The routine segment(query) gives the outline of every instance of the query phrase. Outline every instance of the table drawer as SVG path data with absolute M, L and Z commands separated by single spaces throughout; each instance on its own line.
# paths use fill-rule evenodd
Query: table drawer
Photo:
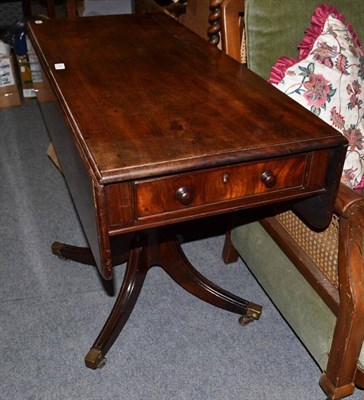
M 305 178 L 306 165 L 310 156 L 302 155 L 253 163 L 247 163 L 201 171 L 171 176 L 164 178 L 139 181 L 135 183 L 136 203 L 136 210 L 137 218 L 142 218 L 164 213 L 171 212 L 193 207 L 199 207 L 255 195 L 264 194 L 271 192 L 303 187 Z

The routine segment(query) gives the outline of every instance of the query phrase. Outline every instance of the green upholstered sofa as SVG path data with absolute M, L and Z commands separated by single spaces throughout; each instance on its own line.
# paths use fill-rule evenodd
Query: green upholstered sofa
M 332 222 L 326 231 L 317 233 L 310 230 L 290 211 L 252 223 L 236 222 L 226 237 L 223 256 L 226 263 L 234 262 L 240 256 L 317 362 L 323 372 L 320 383 L 329 399 L 338 399 L 352 394 L 356 386 L 363 387 L 364 354 L 361 350 L 364 336 L 364 272 L 363 251 L 364 199 L 356 192 L 341 183 L 335 207 L 335 212 Z M 221 0 L 210 0 L 210 42 L 216 45 L 221 36 L 222 49 L 240 62 L 246 58 L 247 66 L 262 77 L 268 79 L 271 68 L 280 56 L 298 57 L 297 47 L 304 35 L 305 29 L 310 26 L 312 13 L 323 1 L 311 0 L 244 0 Z M 359 38 L 364 44 L 364 2 L 360 0 L 326 0 L 329 5 L 335 6 L 352 25 Z

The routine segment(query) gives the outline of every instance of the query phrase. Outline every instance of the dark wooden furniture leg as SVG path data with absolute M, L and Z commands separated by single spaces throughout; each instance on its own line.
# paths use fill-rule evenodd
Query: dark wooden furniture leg
M 141 290 L 149 267 L 145 253 L 142 247 L 136 247 L 131 249 L 128 263 L 123 282 L 115 303 L 107 320 L 99 335 L 91 348 L 85 358 L 85 363 L 88 368 L 95 369 L 105 366 L 106 361 L 105 355 L 116 340 L 127 321 L 139 296 Z
M 231 230 L 227 231 L 225 236 L 225 240 L 222 253 L 222 258 L 225 264 L 229 264 L 238 261 L 239 257 L 239 254 L 233 245 L 231 239 Z
M 89 247 L 80 247 L 58 242 L 54 242 L 52 245 L 52 253 L 62 258 L 70 260 L 89 265 L 96 266 L 96 262 Z
M 259 319 L 262 307 L 234 295 L 220 288 L 201 275 L 186 258 L 180 245 L 173 235 L 161 229 L 136 234 L 134 243 L 132 244 L 123 283 L 113 308 L 104 326 L 95 342 L 85 358 L 86 366 L 92 369 L 98 368 L 104 365 L 106 361 L 105 356 L 121 332 L 133 309 L 143 285 L 145 277 L 149 269 L 154 266 L 159 266 L 178 284 L 190 293 L 202 300 L 215 306 L 241 315 L 246 319 L 253 320 Z M 82 249 L 80 254 L 86 252 Z
M 89 247 L 80 247 L 58 242 L 54 242 L 51 247 L 53 254 L 65 259 L 75 261 L 79 263 L 96 266 L 95 260 Z M 112 260 L 112 265 L 119 265 L 124 263 L 128 261 L 130 249 L 130 245 L 132 238 L 129 236 L 125 235 L 121 237 L 112 237 L 110 240 L 111 244 Z
M 161 255 L 160 265 L 169 276 L 179 285 L 193 295 L 206 302 L 223 309 L 239 314 L 247 315 L 254 319 L 259 319 L 261 312 L 261 306 L 242 299 L 220 288 L 208 280 L 197 271 L 187 259 L 180 245 L 177 240 L 171 239 L 160 243 L 159 246 L 160 255 Z

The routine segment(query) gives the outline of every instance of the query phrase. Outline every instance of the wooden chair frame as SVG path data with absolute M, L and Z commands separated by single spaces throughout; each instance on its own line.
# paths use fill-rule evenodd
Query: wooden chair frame
M 353 393 L 355 385 L 364 388 L 364 371 L 359 369 L 357 364 L 364 338 L 364 269 L 363 254 L 364 232 L 364 198 L 341 183 L 335 205 L 335 212 L 339 219 L 338 240 L 338 273 L 339 289 L 333 286 L 317 266 L 287 233 L 281 226 L 274 217 L 259 221 L 305 278 L 335 314 L 337 319 L 327 366 L 320 379 L 320 385 L 330 400 L 340 399 Z M 242 57 L 240 52 L 244 23 L 243 16 L 244 10 L 244 0 L 210 0 L 210 11 L 208 35 L 210 43 L 217 46 L 221 39 L 222 50 L 235 59 L 240 62 Z M 223 254 L 224 262 L 229 263 L 237 260 L 238 254 L 232 245 L 229 233 L 227 233 Z

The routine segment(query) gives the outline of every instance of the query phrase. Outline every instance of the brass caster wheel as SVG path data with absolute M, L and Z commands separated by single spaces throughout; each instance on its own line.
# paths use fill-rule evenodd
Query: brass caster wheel
M 61 252 L 63 245 L 62 243 L 58 242 L 53 242 L 51 248 L 53 254 L 63 259 L 65 257 L 62 257 Z
M 100 350 L 96 348 L 91 348 L 87 355 L 86 354 L 85 361 L 86 367 L 96 370 L 96 369 L 104 367 L 106 365 L 107 359 L 102 355 L 101 350 Z
M 240 325 L 245 326 L 250 323 L 260 318 L 262 311 L 262 306 L 250 302 L 247 308 L 246 314 L 239 317 L 239 321 Z

